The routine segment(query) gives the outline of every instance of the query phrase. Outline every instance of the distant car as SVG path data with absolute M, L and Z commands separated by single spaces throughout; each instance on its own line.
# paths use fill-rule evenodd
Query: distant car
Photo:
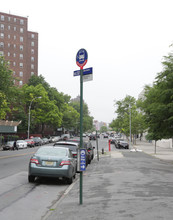
M 115 143 L 115 147 L 119 149 L 129 149 L 129 145 L 128 142 L 123 139 L 119 139 L 121 138 L 117 139 L 116 139 Z
M 23 140 L 17 140 L 16 143 L 16 147 L 19 149 L 26 149 L 27 147 L 27 142 Z
M 13 150 L 14 141 L 8 141 L 5 145 L 4 147 L 3 145 L 3 150 Z
M 88 163 L 89 165 L 94 158 L 94 151 L 95 147 L 93 147 L 91 142 L 89 141 L 84 141 L 83 143 L 85 150 L 86 148 L 88 160 Z
M 26 143 L 27 141 L 27 146 L 30 147 L 34 147 L 35 145 L 35 141 L 34 143 L 33 139 L 25 139 Z
M 43 144 L 48 144 L 49 143 L 49 139 L 47 138 L 43 138 L 42 141 L 43 139 Z
M 73 157 L 70 149 L 62 147 L 46 146 L 41 146 L 37 151 L 31 158 L 29 163 L 28 180 L 30 182 L 34 182 L 35 178 L 38 177 L 46 177 L 59 178 L 63 178 L 68 182 L 66 183 L 70 184 L 73 182 L 73 178 L 75 178 L 76 172 L 76 161 Z
M 108 138 L 109 137 L 108 134 L 104 134 L 103 137 L 104 138 Z
M 89 140 L 96 140 L 96 134 L 92 134 L 89 136 Z
M 43 145 L 43 140 L 39 137 L 34 137 L 33 140 L 35 144 L 35 146 L 39 146 Z

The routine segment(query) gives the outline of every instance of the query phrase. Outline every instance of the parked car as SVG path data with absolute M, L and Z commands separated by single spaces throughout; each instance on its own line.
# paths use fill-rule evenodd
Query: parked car
M 35 146 L 35 141 L 34 143 L 33 139 L 25 139 L 26 143 L 27 141 L 27 146 L 30 147 L 30 148 Z
M 128 142 L 123 139 L 119 138 L 120 139 L 116 139 L 115 143 L 115 147 L 119 149 L 129 149 L 129 145 Z
M 63 178 L 68 182 L 66 183 L 70 184 L 73 182 L 73 178 L 75 178 L 76 172 L 76 161 L 71 152 L 69 148 L 60 147 L 48 146 L 41 146 L 37 151 L 31 158 L 29 163 L 28 180 L 30 182 L 34 182 L 35 178 L 38 177 L 48 177 L 59 178 Z
M 23 149 L 27 148 L 27 142 L 23 140 L 17 140 L 16 143 L 16 147 L 19 149 Z
M 92 134 L 89 136 L 89 140 L 96 140 L 96 134 Z
M 43 139 L 43 144 L 48 144 L 49 143 L 49 139 L 47 138 L 43 138 L 42 141 Z
M 14 141 L 8 141 L 5 145 L 4 147 L 3 145 L 3 150 L 13 150 Z
M 83 143 L 83 148 L 87 149 L 86 150 L 86 166 L 87 168 L 88 164 L 90 164 L 92 159 L 94 158 L 94 148 L 96 147 L 93 147 L 90 141 L 84 140 Z M 72 142 L 70 141 L 78 143 L 79 149 L 80 147 L 80 140 L 76 139 L 71 139 L 73 140 L 69 140 L 67 141 Z
M 90 164 L 94 157 L 94 151 L 95 147 L 93 147 L 91 142 L 89 141 L 84 141 L 83 144 L 85 149 L 86 149 L 88 160 L 88 164 Z
M 109 135 L 105 133 L 103 136 L 103 138 L 108 138 L 109 136 Z
M 60 140 L 60 136 L 55 136 L 51 138 L 51 142 L 56 142 Z
M 39 137 L 34 137 L 33 140 L 35 142 L 35 146 L 39 146 L 43 145 L 43 140 Z

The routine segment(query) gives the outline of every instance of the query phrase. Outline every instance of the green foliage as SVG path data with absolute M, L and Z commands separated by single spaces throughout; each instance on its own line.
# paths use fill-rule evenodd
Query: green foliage
M 100 132 L 103 133 L 108 131 L 108 128 L 106 126 L 102 126 L 100 129 Z
M 141 113 L 137 110 L 137 106 L 135 98 L 130 96 L 126 96 L 123 100 L 120 100 L 115 103 L 115 104 L 117 107 L 116 114 L 117 112 L 117 118 L 112 121 L 110 125 L 110 126 L 114 131 L 123 133 L 127 136 L 129 136 L 130 132 L 130 119 L 131 121 L 131 133 L 133 134 L 137 134 L 141 133 L 145 130 L 146 126 L 143 114 Z

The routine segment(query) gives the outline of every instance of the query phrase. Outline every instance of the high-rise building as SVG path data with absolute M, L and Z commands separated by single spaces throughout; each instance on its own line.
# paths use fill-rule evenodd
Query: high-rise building
M 4 56 L 5 60 L 9 61 L 10 67 L 10 68 L 13 72 L 13 75 L 16 80 L 15 81 L 15 85 L 17 85 L 21 86 L 26 83 L 27 83 L 31 76 L 34 75 L 38 76 L 38 33 L 34 32 L 28 31 L 28 18 L 0 12 L 0 56 Z

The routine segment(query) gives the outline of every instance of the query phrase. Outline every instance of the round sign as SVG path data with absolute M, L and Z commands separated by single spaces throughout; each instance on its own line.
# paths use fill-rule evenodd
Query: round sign
M 88 54 L 86 50 L 84 49 L 80 49 L 77 53 L 76 58 L 76 62 L 78 66 L 82 69 L 83 67 L 87 62 L 88 58 Z

